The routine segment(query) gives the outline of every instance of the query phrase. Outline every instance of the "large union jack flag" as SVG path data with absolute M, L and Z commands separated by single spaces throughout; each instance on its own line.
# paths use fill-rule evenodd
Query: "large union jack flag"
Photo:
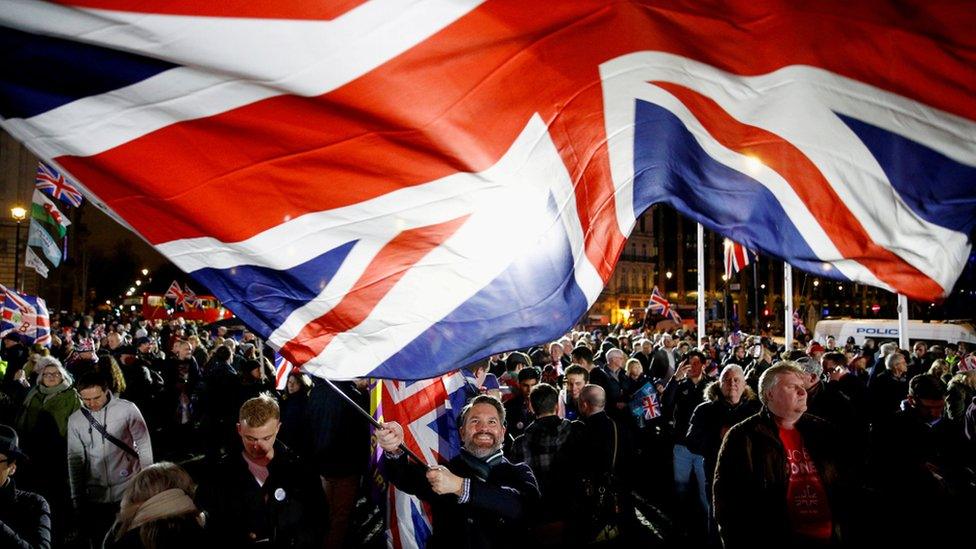
M 4 50 L 0 107 L 2 126 L 44 159 L 72 176 L 113 215 L 203 284 L 292 361 L 321 376 L 427 378 L 489 354 L 557 338 L 596 301 L 639 214 L 655 203 L 665 203 L 726 237 L 815 273 L 870 284 L 931 301 L 950 292 L 969 254 L 976 215 L 976 100 L 972 39 L 976 11 L 964 2 L 787 2 L 662 0 L 543 2 L 456 0 L 313 2 L 164 2 L 153 0 L 10 0 L 0 14 Z

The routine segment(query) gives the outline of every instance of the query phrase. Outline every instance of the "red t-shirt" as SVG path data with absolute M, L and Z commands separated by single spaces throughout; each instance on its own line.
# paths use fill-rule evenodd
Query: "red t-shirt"
M 778 433 L 785 449 L 790 472 L 787 493 L 788 512 L 792 529 L 799 536 L 822 540 L 829 540 L 832 533 L 832 517 L 825 489 L 816 466 L 805 446 L 801 435 L 796 429 L 786 430 L 781 428 Z

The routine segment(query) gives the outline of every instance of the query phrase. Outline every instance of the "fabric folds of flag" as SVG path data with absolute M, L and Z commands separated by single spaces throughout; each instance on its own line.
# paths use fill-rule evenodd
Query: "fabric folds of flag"
M 662 295 L 657 286 L 654 286 L 646 309 L 650 313 L 655 313 L 670 319 L 677 323 L 681 324 L 681 317 L 671 306 L 670 302 Z
M 741 244 L 726 238 L 723 243 L 724 251 L 724 260 L 725 274 L 727 279 L 731 279 L 732 275 L 740 271 L 750 264 L 750 251 Z
M 820 276 L 856 281 L 929 301 L 947 296 L 967 262 L 976 221 L 976 73 L 970 46 L 975 11 L 964 2 L 910 2 L 907 8 L 876 0 L 808 8 L 804 3 L 686 2 L 576 0 L 572 2 L 451 1 L 252 4 L 103 2 L 17 0 L 17 10 L 0 10 L 4 56 L 0 61 L 0 125 L 83 192 L 203 285 L 294 364 L 323 376 L 427 379 L 488 355 L 557 338 L 596 302 L 639 215 L 653 204 L 667 204 L 711 230 Z
M 14 334 L 24 343 L 28 345 L 38 344 L 49 347 L 51 346 L 50 320 L 46 302 L 39 297 L 23 294 L 0 285 L 0 292 L 3 296 L 2 310 L 0 310 L 0 337 L 4 337 L 10 334 Z
M 404 444 L 431 465 L 445 463 L 455 456 L 461 448 L 457 425 L 457 416 L 466 401 L 463 387 L 465 382 L 460 372 L 453 372 L 433 379 L 410 382 L 383 379 L 376 394 L 371 395 L 371 407 L 375 417 L 384 422 L 397 421 L 404 429 Z M 399 490 L 392 484 L 383 482 L 381 467 L 374 475 L 374 483 L 386 486 L 385 501 L 388 546 L 397 549 L 423 549 L 432 531 L 430 507 L 416 497 Z M 380 464 L 381 449 L 374 449 L 374 460 Z

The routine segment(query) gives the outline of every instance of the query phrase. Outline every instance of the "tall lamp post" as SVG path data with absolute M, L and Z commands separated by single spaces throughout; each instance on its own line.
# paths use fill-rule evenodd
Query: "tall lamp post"
M 11 208 L 11 215 L 16 222 L 15 243 L 14 288 L 19 291 L 21 290 L 19 269 L 20 265 L 20 253 L 21 222 L 25 220 L 27 212 L 25 208 L 18 206 Z

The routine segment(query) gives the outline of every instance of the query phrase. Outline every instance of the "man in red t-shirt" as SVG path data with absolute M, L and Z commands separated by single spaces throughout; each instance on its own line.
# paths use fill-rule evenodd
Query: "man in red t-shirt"
M 824 420 L 805 414 L 807 407 L 802 370 L 793 362 L 783 361 L 767 369 L 759 379 L 759 392 L 763 408 L 759 413 L 734 426 L 727 434 L 719 453 L 713 488 L 714 511 L 725 548 L 782 546 L 787 547 L 816 547 L 834 545 L 842 541 L 847 483 L 847 475 L 835 429 Z

